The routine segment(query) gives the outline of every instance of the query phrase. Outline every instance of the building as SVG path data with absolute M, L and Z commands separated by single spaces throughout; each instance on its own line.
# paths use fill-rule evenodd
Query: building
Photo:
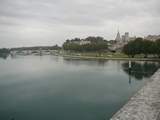
M 125 42 L 125 35 L 122 35 L 122 41 Z
M 80 45 L 84 45 L 92 43 L 90 42 L 92 41 L 82 40 L 81 40 L 80 43 Z
M 136 36 L 132 37 L 131 38 L 130 36 L 129 41 L 132 41 L 136 39 Z
M 149 35 L 143 38 L 147 40 L 156 41 L 158 39 L 160 39 L 160 35 Z
M 115 39 L 116 42 L 118 43 L 122 42 L 122 40 L 119 32 L 119 30 Z
M 81 39 L 83 40 L 79 39 L 73 39 L 75 40 L 71 40 L 67 42 L 72 43 L 80 45 L 90 44 L 91 42 L 92 41 L 85 40 Z
M 116 42 L 119 43 L 126 43 L 130 41 L 129 32 L 125 32 L 125 34 L 121 36 L 119 32 L 119 30 L 115 39 Z
M 129 42 L 130 38 L 129 36 L 129 32 L 125 32 L 125 42 Z
M 134 40 L 137 38 L 135 37 L 131 37 L 129 36 L 129 32 L 124 32 L 126 33 L 121 36 L 119 31 L 118 31 L 115 39 L 116 43 L 114 44 L 113 44 L 112 48 L 116 49 L 116 50 L 120 49 L 119 50 L 123 48 L 123 46 L 129 42 L 129 41 Z
M 129 32 L 125 32 L 124 36 L 123 34 L 122 37 L 122 42 L 125 43 L 130 41 Z

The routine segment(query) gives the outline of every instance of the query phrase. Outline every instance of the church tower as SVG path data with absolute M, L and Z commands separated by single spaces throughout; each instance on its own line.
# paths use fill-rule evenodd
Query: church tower
M 117 42 L 121 42 L 121 37 L 119 31 L 119 29 L 116 37 L 115 40 Z

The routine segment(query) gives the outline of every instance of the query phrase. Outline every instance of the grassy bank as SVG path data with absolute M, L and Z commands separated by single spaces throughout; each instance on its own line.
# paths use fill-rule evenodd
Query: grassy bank
M 130 58 L 126 55 L 122 53 L 103 53 L 99 54 L 101 53 L 91 52 L 76 53 L 74 52 L 69 52 L 64 54 L 63 53 L 63 57 L 67 58 L 78 59 L 97 59 L 112 60 L 125 60 L 129 61 L 127 60 L 136 61 L 160 61 L 160 59 L 158 58 L 151 57 L 145 58 L 144 59 L 144 55 L 137 55 L 133 58 Z

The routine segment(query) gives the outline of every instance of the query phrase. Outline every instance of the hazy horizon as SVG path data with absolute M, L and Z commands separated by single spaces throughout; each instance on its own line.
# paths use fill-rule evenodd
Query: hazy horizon
M 65 40 L 77 37 L 81 38 L 85 38 L 89 36 L 101 36 L 108 40 L 115 39 L 116 33 L 119 28 L 121 35 L 125 32 L 130 32 L 130 36 L 138 36 L 142 37 L 151 34 L 156 35 L 160 34 L 160 0 L 118 0 L 120 1 L 114 0 L 66 0 L 15 0 L 0 0 L 0 47 L 11 47 L 34 46 L 56 45 L 55 44 L 61 45 Z

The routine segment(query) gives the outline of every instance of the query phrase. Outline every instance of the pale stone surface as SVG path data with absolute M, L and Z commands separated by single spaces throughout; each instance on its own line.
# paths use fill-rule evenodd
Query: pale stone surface
M 128 102 L 128 103 L 121 108 L 111 119 L 112 120 L 160 120 L 160 69 L 159 69 L 144 86 L 144 87 L 137 92 Z

